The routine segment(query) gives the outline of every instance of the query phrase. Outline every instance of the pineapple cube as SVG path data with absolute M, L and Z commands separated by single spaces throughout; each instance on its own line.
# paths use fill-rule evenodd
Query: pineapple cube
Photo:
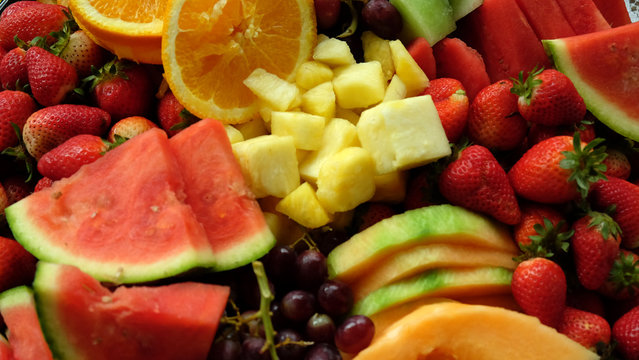
M 375 176 L 376 191 L 371 201 L 398 203 L 404 200 L 406 192 L 406 180 L 407 176 L 405 171 L 394 171 L 389 173 Z
M 413 58 L 400 40 L 393 40 L 389 43 L 396 74 L 399 76 L 406 86 L 407 90 L 407 96 L 414 96 L 422 93 L 429 83 L 429 79 L 421 68 Z
M 407 90 L 406 86 L 399 76 L 395 74 L 392 78 L 387 88 L 383 101 L 384 102 L 406 98 L 407 94 Z
M 241 124 L 236 124 L 235 127 L 242 135 L 243 139 L 247 140 L 256 137 L 268 134 L 268 130 L 267 129 L 264 120 L 260 117 Z
M 277 111 L 284 111 L 299 105 L 300 97 L 300 91 L 296 85 L 280 78 L 276 75 L 268 72 L 261 68 L 257 68 L 243 81 L 244 85 L 248 87 L 254 94 L 268 106 Z
M 338 106 L 348 109 L 359 108 L 365 108 L 378 103 L 382 101 L 385 93 L 386 84 L 381 65 L 378 61 L 372 61 L 370 62 L 359 63 L 338 68 L 334 72 L 333 84 Z
M 355 125 L 358 123 L 360 115 L 354 111 L 350 109 L 345 109 L 340 107 L 336 107 L 335 113 L 335 117 L 345 119 Z
M 300 176 L 305 180 L 314 183 L 316 183 L 319 172 L 322 165 L 327 158 L 345 148 L 356 145 L 357 139 L 357 129 L 352 123 L 344 119 L 337 118 L 333 118 L 326 124 L 322 138 L 322 142 L 319 150 L 311 152 L 300 164 Z
M 226 132 L 231 144 L 232 144 L 243 141 L 244 137 L 242 133 L 235 127 L 231 125 L 224 125 Z
M 298 86 L 303 89 L 310 89 L 322 83 L 329 81 L 333 78 L 333 70 L 327 65 L 317 61 L 308 61 L 301 64 L 297 71 L 295 81 Z
M 316 150 L 320 148 L 324 129 L 326 121 L 324 117 L 301 112 L 284 112 L 274 111 L 271 115 L 271 134 L 279 136 L 292 136 L 296 149 L 307 150 Z
M 330 213 L 342 212 L 350 210 L 372 198 L 375 192 L 375 185 L 374 181 L 375 171 L 375 165 L 372 157 L 368 151 L 360 147 L 348 147 L 334 154 L 325 160 L 320 169 L 317 181 L 317 189 L 316 193 L 319 201 L 323 208 Z
M 308 182 L 305 182 L 290 193 L 276 205 L 276 210 L 288 216 L 296 222 L 307 228 L 317 228 L 325 225 L 331 221 L 331 217 L 324 209 L 321 205 L 313 188 Z
M 344 41 L 336 38 L 329 38 L 319 42 L 315 48 L 312 56 L 314 60 L 319 61 L 331 67 L 336 67 L 346 65 L 355 64 L 356 62 L 348 44 Z
M 303 94 L 301 107 L 302 111 L 312 114 L 322 116 L 329 119 L 334 117 L 336 105 L 335 102 L 335 95 L 331 81 L 327 81 L 310 89 Z
M 371 31 L 364 31 L 361 37 L 365 62 L 366 61 L 378 61 L 381 63 L 385 80 L 390 80 L 395 73 L 395 69 L 390 48 L 389 42 L 390 41 L 379 37 Z
M 293 137 L 288 136 L 265 135 L 236 143 L 232 147 L 248 185 L 258 199 L 269 195 L 282 198 L 299 186 L 300 180 L 296 150 Z
M 386 132 L 386 127 L 384 119 L 380 110 L 386 103 L 381 104 L 363 111 L 356 126 L 357 130 L 358 138 L 362 147 L 369 150 L 374 160 L 377 174 L 384 174 L 392 172 L 396 170 L 393 164 L 395 156 L 393 145 L 390 138 Z

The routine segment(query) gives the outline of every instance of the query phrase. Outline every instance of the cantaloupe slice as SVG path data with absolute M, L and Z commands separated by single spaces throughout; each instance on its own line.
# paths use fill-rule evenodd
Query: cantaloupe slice
M 397 321 L 391 326 L 367 348 L 360 352 L 354 360 L 427 360 L 444 359 L 467 360 L 501 360 L 506 359 L 529 360 L 579 360 L 599 359 L 598 355 L 550 327 L 541 324 L 537 318 L 517 312 L 498 307 L 447 302 L 440 302 L 421 307 Z

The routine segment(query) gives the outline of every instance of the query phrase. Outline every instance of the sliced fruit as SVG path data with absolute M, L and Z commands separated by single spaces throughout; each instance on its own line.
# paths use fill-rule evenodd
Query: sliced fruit
M 552 328 L 541 324 L 535 317 L 498 307 L 465 304 L 450 302 L 440 302 L 435 304 L 425 305 L 407 315 L 388 328 L 385 333 L 355 357 L 356 360 L 381 359 L 392 360 L 443 359 L 471 360 L 514 359 L 539 360 L 551 359 L 562 360 L 582 359 L 587 360 L 594 360 L 600 357 Z M 402 346 L 397 345 L 401 339 Z
M 473 11 L 483 4 L 483 0 L 449 0 L 451 6 L 453 10 L 453 17 L 455 21 L 460 19 Z
M 562 37 L 573 36 L 575 33 L 570 24 L 564 15 L 561 8 L 556 0 L 517 0 L 517 3 L 539 39 L 552 39 Z
M 606 20 L 612 27 L 616 27 L 628 24 L 632 22 L 629 15 L 628 9 L 624 0 L 593 0 L 593 1 Z
M 57 359 L 90 360 L 113 359 L 114 351 L 121 360 L 164 359 L 205 359 L 207 355 L 229 295 L 229 288 L 217 285 L 187 282 L 155 287 L 119 287 L 112 291 L 104 287 L 96 280 L 73 266 L 40 262 L 36 274 L 34 290 L 42 328 Z
M 639 104 L 636 100 L 636 95 L 639 91 L 639 78 L 637 74 L 637 54 L 639 50 L 639 22 L 610 29 L 572 37 L 543 41 L 546 51 L 552 58 L 557 68 L 571 79 L 580 94 L 583 98 L 589 111 L 593 113 L 599 120 L 618 133 L 639 142 Z
M 423 37 L 427 40 L 429 44 L 433 45 L 450 33 L 455 30 L 456 26 L 452 8 L 448 0 L 426 0 L 422 1 L 402 0 L 389 0 L 395 6 L 402 16 L 403 22 L 401 37 L 405 43 L 409 43 L 417 37 Z
M 437 78 L 448 77 L 459 80 L 464 86 L 468 97 L 471 102 L 479 91 L 491 83 L 486 68 L 483 58 L 476 50 L 470 47 L 462 40 L 458 38 L 444 38 L 433 47 L 433 52 L 436 60 Z
M 201 118 L 215 118 L 227 123 L 238 123 L 248 121 L 258 113 L 257 97 L 242 83 L 254 69 L 261 68 L 285 80 L 291 81 L 301 64 L 309 60 L 316 40 L 316 23 L 313 3 L 309 0 L 286 0 L 278 2 L 276 7 L 271 1 L 262 0 L 240 1 L 202 1 L 172 0 L 168 2 L 162 40 L 162 58 L 167 82 L 178 100 L 191 112 Z
M 135 0 L 117 0 L 111 1 L 89 0 L 69 0 L 69 7 L 78 25 L 99 45 L 111 51 L 121 58 L 125 58 L 144 63 L 161 64 L 161 40 L 163 21 L 167 0 L 150 0 L 142 2 Z
M 0 359 L 13 360 L 14 358 L 13 351 L 8 341 L 4 336 L 4 335 L 0 334 Z
M 610 28 L 610 26 L 597 7 L 592 0 L 555 0 L 561 8 L 564 15 L 577 35 L 605 30 Z

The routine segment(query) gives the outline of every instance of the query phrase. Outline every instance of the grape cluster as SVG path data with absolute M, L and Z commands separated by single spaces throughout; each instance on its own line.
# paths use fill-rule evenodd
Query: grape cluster
M 394 5 L 387 0 L 356 0 L 353 4 L 353 0 L 314 0 L 318 30 L 325 33 L 330 36 L 346 35 L 348 29 L 352 30 L 353 25 L 356 24 L 356 31 L 370 30 L 380 37 L 391 40 L 399 38 L 403 25 L 403 21 L 401 15 Z

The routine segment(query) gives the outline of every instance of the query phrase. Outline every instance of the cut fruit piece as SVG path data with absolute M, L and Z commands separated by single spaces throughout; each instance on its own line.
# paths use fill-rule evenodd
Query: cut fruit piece
M 404 43 L 409 43 L 417 37 L 423 37 L 432 45 L 436 43 L 450 33 L 455 30 L 456 26 L 452 8 L 448 0 L 424 0 L 420 1 L 406 0 L 390 0 L 391 4 L 395 6 L 402 16 L 403 22 L 401 37 Z
M 593 0 L 593 1 L 606 20 L 612 27 L 616 27 L 628 24 L 632 22 L 629 15 L 628 9 L 624 0 Z
M 512 270 L 499 267 L 467 267 L 463 268 L 443 268 L 431 270 L 385 286 L 378 289 L 354 304 L 351 313 L 369 316 L 393 306 L 425 297 L 440 297 L 473 296 L 510 293 L 510 285 L 512 277 Z
M 570 24 L 564 15 L 561 8 L 556 0 L 517 0 L 517 3 L 527 19 L 539 39 L 551 39 L 576 35 Z
M 482 5 L 483 0 L 449 0 L 451 6 L 453 10 L 453 20 L 457 21 L 470 13 Z
M 355 235 L 329 253 L 327 260 L 329 276 L 350 283 L 376 266 L 387 257 L 401 250 L 406 250 L 417 245 L 433 243 L 465 244 L 485 247 L 506 252 L 517 252 L 516 247 L 507 229 L 503 226 L 483 216 L 460 207 L 446 204 L 425 207 L 408 211 L 383 220 Z
M 7 208 L 7 219 L 16 238 L 25 248 L 41 260 L 75 265 L 100 280 L 116 283 L 144 282 L 180 274 L 192 268 L 213 261 L 210 246 L 201 224 L 197 222 L 189 205 L 184 203 L 185 185 L 165 132 L 158 129 L 151 129 L 125 142 L 92 163 L 84 166 L 70 177 L 56 181 L 51 187 L 34 193 Z
M 236 1 L 203 1 L 169 0 L 162 35 L 162 61 L 167 82 L 178 100 L 191 112 L 201 118 L 214 118 L 226 123 L 238 123 L 247 121 L 256 116 L 258 112 L 257 98 L 242 82 L 254 69 L 261 68 L 287 81 L 292 81 L 300 65 L 310 59 L 316 40 L 316 29 L 314 7 L 311 0 L 283 0 L 275 3 L 264 0 Z
M 12 351 L 13 355 L 12 359 L 37 359 L 42 360 L 53 359 L 51 351 L 44 337 L 36 310 L 33 292 L 31 289 L 25 286 L 19 286 L 4 292 L 0 294 L 0 313 L 8 329 L 8 338 Z M 0 359 L 6 359 L 0 355 Z
M 120 360 L 167 359 L 205 359 L 207 355 L 229 295 L 229 288 L 217 285 L 187 282 L 155 287 L 119 287 L 112 292 L 97 281 L 73 266 L 39 262 L 34 285 L 37 306 L 43 330 L 57 359 L 90 360 L 113 359 L 115 353 Z
M 550 359 L 557 360 L 599 360 L 599 356 L 552 328 L 541 324 L 537 318 L 517 312 L 497 307 L 464 304 L 451 302 L 440 302 L 421 307 L 397 321 L 380 337 L 356 356 L 354 360 L 407 360 L 430 359 L 483 360 L 505 359 L 540 360 Z M 401 339 L 402 346 L 397 345 Z
M 476 50 L 468 46 L 465 42 L 458 38 L 444 38 L 433 47 L 433 52 L 436 60 L 437 76 L 440 78 L 447 77 L 459 80 L 464 86 L 468 97 L 471 102 L 479 91 L 490 84 L 490 81 L 483 58 Z
M 599 120 L 618 133 L 639 142 L 639 103 L 635 97 L 639 92 L 639 78 L 637 74 L 639 46 L 639 23 L 633 23 L 603 31 L 566 38 L 542 41 L 546 49 L 552 58 L 557 68 L 571 79 L 580 94 L 583 98 L 589 111 L 593 113 Z
M 610 25 L 603 16 L 592 0 L 556 0 L 562 10 L 566 19 L 570 24 L 574 32 L 578 35 L 610 29 Z
M 186 194 L 186 201 L 193 211 L 197 219 L 203 226 L 213 252 L 213 269 L 218 271 L 232 269 L 246 264 L 264 255 L 275 243 L 275 239 L 266 222 L 257 201 L 245 182 L 241 169 L 235 158 L 223 125 L 216 120 L 204 119 L 179 132 L 168 141 L 179 165 L 181 174 L 187 185 L 184 190 Z
M 13 360 L 15 359 L 13 353 L 13 351 L 8 341 L 4 336 L 4 335 L 0 334 L 0 359 L 7 360 Z

